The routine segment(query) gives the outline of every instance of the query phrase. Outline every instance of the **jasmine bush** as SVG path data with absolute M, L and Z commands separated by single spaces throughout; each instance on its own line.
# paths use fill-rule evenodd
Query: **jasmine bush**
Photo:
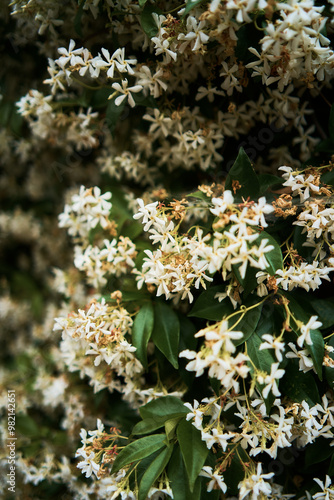
M 1 190 L 2 208 L 0 213 L 2 268 L 0 305 L 2 360 L 2 493 L 6 498 L 139 500 L 298 499 L 334 499 L 334 311 L 332 276 L 334 269 L 334 121 L 332 83 L 334 74 L 333 27 L 334 2 L 257 0 L 193 0 L 182 4 L 166 0 L 17 0 L 0 6 L 4 64 L 0 72 L 2 99 L 0 105 Z M 8 455 L 7 440 L 15 437 L 15 460 Z

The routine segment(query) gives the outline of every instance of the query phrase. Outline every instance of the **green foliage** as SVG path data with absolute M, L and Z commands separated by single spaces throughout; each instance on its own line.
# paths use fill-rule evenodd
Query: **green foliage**
M 249 197 L 252 199 L 257 199 L 260 194 L 260 184 L 259 180 L 249 159 L 243 148 L 241 146 L 236 160 L 229 172 L 225 184 L 225 188 L 229 190 L 233 190 L 232 185 L 233 181 L 237 181 L 242 186 L 237 191 L 237 199 L 240 199 Z
M 161 302 L 155 302 L 154 319 L 154 326 L 152 334 L 152 338 L 156 346 L 165 356 L 174 368 L 178 368 L 178 354 L 180 331 L 180 326 L 178 316 L 168 305 Z
M 192 424 L 192 423 L 184 419 L 179 424 L 177 428 L 177 436 L 189 481 L 189 488 L 191 492 L 193 492 L 197 478 L 204 464 L 209 451 L 205 443 L 201 439 L 201 433 Z
M 147 345 L 150 338 L 153 330 L 154 320 L 154 312 L 153 307 L 151 302 L 145 302 L 136 316 L 133 324 L 132 335 L 132 344 L 137 348 L 136 355 L 146 369 L 147 369 Z
M 164 447 L 166 439 L 166 434 L 155 434 L 141 438 L 140 438 L 126 446 L 121 451 L 117 456 L 113 464 L 112 472 L 115 473 L 122 468 L 134 462 L 142 459 L 152 454 L 156 451 Z

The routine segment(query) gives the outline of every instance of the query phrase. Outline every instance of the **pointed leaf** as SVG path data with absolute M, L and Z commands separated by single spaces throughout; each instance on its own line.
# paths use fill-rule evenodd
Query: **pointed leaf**
M 194 490 L 193 492 L 190 491 L 188 483 L 185 479 L 187 474 L 181 452 L 180 448 L 177 444 L 174 449 L 171 459 L 169 463 L 168 470 L 167 474 L 170 481 L 174 500 L 200 500 L 200 494 L 201 490 L 200 485 L 200 478 L 196 479 Z
M 320 399 L 318 389 L 313 376 L 310 372 L 304 373 L 299 370 L 299 364 L 297 360 L 289 360 L 289 362 L 285 368 L 285 374 L 280 382 L 280 386 L 284 394 L 294 401 L 300 403 L 305 400 L 310 406 L 314 406 L 316 403 L 320 403 Z
M 132 344 L 137 348 L 136 355 L 146 369 L 147 369 L 147 345 L 150 338 L 153 330 L 154 320 L 154 312 L 153 307 L 151 302 L 146 302 L 141 308 L 136 316 L 133 324 L 132 335 Z
M 201 293 L 198 298 L 195 302 L 188 316 L 193 317 L 202 318 L 215 321 L 220 321 L 223 317 L 228 315 L 233 312 L 233 307 L 229 300 L 230 299 L 225 299 L 221 302 L 214 296 L 218 293 L 223 293 L 225 290 L 225 286 L 217 286 L 211 287 Z
M 149 466 L 142 477 L 140 482 L 138 496 L 138 500 L 146 500 L 149 491 L 151 487 L 161 474 L 167 465 L 171 456 L 173 449 L 173 445 L 169 445 L 164 448 Z
M 189 409 L 185 406 L 181 400 L 173 396 L 165 396 L 152 401 L 143 406 L 139 410 L 140 414 L 143 419 L 162 417 L 166 420 L 173 417 L 177 415 L 181 416 L 189 413 Z
M 152 340 L 156 346 L 165 356 L 174 368 L 178 369 L 178 354 L 180 330 L 180 326 L 178 317 L 171 307 L 166 304 L 158 301 L 155 305 L 154 318 L 154 326 L 152 334 Z
M 229 172 L 225 184 L 225 189 L 229 190 L 233 189 L 232 181 L 237 181 L 241 186 L 241 188 L 237 190 L 236 198 L 241 199 L 242 197 L 246 199 L 249 197 L 253 200 L 258 198 L 260 194 L 260 184 L 257 176 L 254 170 L 250 160 L 242 147 L 241 146 L 236 160 Z
M 113 465 L 112 472 L 115 473 L 122 468 L 127 465 L 131 463 L 142 459 L 150 455 L 161 448 L 165 445 L 166 435 L 164 434 L 156 434 L 141 438 L 131 443 L 121 450 L 121 451 L 117 456 L 115 460 Z
M 177 437 L 179 442 L 189 481 L 189 488 L 193 493 L 195 482 L 204 464 L 209 451 L 205 443 L 201 439 L 201 432 L 194 427 L 191 422 L 189 422 L 184 419 L 179 424 L 177 428 Z
M 146 4 L 140 15 L 140 23 L 144 31 L 147 35 L 150 38 L 154 37 L 158 33 L 159 29 L 152 15 L 153 13 L 162 14 L 162 13 L 161 9 L 160 9 L 154 5 L 150 5 Z

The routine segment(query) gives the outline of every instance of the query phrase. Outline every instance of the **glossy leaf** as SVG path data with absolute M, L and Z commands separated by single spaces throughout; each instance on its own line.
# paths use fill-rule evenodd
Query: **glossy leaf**
M 132 343 L 136 349 L 136 356 L 147 370 L 147 345 L 152 333 L 154 324 L 154 312 L 153 307 L 151 302 L 145 302 L 141 307 L 135 318 L 133 325 L 132 334 Z
M 272 352 L 272 350 L 265 349 L 261 350 L 259 348 L 263 341 L 259 336 L 256 331 L 246 342 L 247 346 L 247 353 L 253 364 L 260 370 L 270 374 L 272 364 L 276 363 L 277 361 Z M 265 401 L 267 412 L 269 412 L 275 397 L 270 391 Z M 257 382 L 255 383 L 261 393 L 263 389 L 263 386 Z M 251 371 L 254 369 L 251 363 L 250 365 Z
M 201 439 L 201 432 L 194 427 L 191 422 L 185 420 L 184 418 L 179 424 L 177 428 L 177 436 L 180 446 L 189 481 L 189 485 L 190 491 L 194 491 L 195 482 L 204 464 L 209 451 L 205 443 Z
M 188 481 L 186 481 L 186 476 L 187 474 L 183 460 L 181 450 L 179 445 L 175 445 L 173 453 L 171 459 L 169 463 L 167 474 L 170 481 L 171 486 L 174 500 L 200 500 L 201 489 L 200 486 L 200 477 L 196 480 L 193 492 L 191 492 L 189 488 Z
M 225 184 L 225 190 L 233 190 L 233 181 L 238 181 L 241 186 L 241 188 L 237 190 L 236 198 L 241 199 L 243 196 L 246 200 L 249 196 L 253 200 L 258 198 L 260 194 L 260 185 L 259 180 L 254 170 L 250 160 L 242 147 L 241 146 L 236 160 L 229 172 Z
M 219 302 L 215 296 L 217 293 L 221 293 L 225 291 L 225 287 L 220 285 L 220 286 L 211 287 L 206 290 L 202 292 L 195 302 L 188 316 L 193 317 L 202 318 L 214 321 L 220 321 L 223 317 L 232 313 L 233 311 L 233 307 L 228 299 Z
M 309 372 L 304 373 L 299 370 L 299 362 L 294 360 L 289 360 L 289 362 L 285 368 L 285 374 L 280 383 L 280 390 L 293 401 L 300 403 L 305 400 L 310 406 L 314 406 L 316 403 L 320 403 L 320 400 L 317 386 L 311 373 Z
M 180 330 L 180 326 L 178 317 L 171 307 L 171 306 L 161 302 L 157 302 L 155 305 L 154 316 L 154 326 L 152 334 L 152 339 L 157 348 L 162 352 L 174 368 L 178 369 L 178 354 Z
M 146 500 L 149 491 L 151 487 L 154 483 L 159 477 L 164 470 L 168 463 L 172 453 L 173 449 L 173 444 L 165 447 L 153 461 L 149 466 L 143 475 L 140 482 L 138 496 L 138 500 Z
M 185 406 L 181 400 L 173 396 L 165 396 L 151 401 L 139 409 L 140 414 L 143 419 L 152 418 L 162 417 L 166 420 L 175 416 L 176 415 L 184 415 L 189 413 L 189 409 Z
M 324 341 L 321 333 L 319 329 L 315 330 L 311 330 L 311 339 L 313 343 L 311 345 L 305 344 L 310 353 L 318 376 L 322 381 L 322 366 L 324 354 Z M 307 324 L 312 314 L 305 311 L 301 304 L 296 300 L 296 296 L 289 293 L 285 294 L 289 301 L 289 306 L 297 320 L 301 321 L 305 324 Z M 298 336 L 301 334 L 300 329 L 294 321 L 291 321 L 291 326 L 292 328 Z
M 117 456 L 113 464 L 112 473 L 115 473 L 122 468 L 127 465 L 131 463 L 142 459 L 150 455 L 156 451 L 160 449 L 165 445 L 166 435 L 164 434 L 155 434 L 153 435 L 147 436 L 139 439 L 131 443 L 121 450 Z
M 140 15 L 140 23 L 144 31 L 147 35 L 150 38 L 154 37 L 158 33 L 159 29 L 152 15 L 153 13 L 162 14 L 162 13 L 161 9 L 160 9 L 154 5 L 152 5 L 146 4 Z

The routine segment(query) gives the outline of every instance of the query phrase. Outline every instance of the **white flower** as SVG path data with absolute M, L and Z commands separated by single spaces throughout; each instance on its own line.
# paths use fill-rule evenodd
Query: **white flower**
M 268 482 L 264 481 L 273 477 L 275 473 L 261 474 L 262 470 L 262 464 L 258 462 L 257 467 L 257 472 L 249 477 L 247 477 L 242 481 L 238 484 L 239 492 L 239 500 L 243 500 L 247 495 L 252 494 L 251 498 L 254 500 L 260 498 L 260 492 L 264 495 L 269 495 L 272 490 L 271 486 Z
M 131 107 L 135 107 L 135 102 L 132 93 L 137 93 L 144 89 L 141 85 L 137 85 L 130 87 L 128 87 L 128 81 L 129 80 L 125 79 L 123 80 L 122 81 L 122 85 L 116 82 L 112 84 L 112 87 L 118 92 L 122 94 L 115 99 L 115 105 L 119 107 L 127 96 L 128 100 L 128 101 Z
M 94 461 L 95 455 L 96 454 L 92 451 L 88 456 L 85 450 L 78 450 L 76 454 L 76 456 L 82 455 L 81 456 L 85 459 L 76 466 L 80 469 L 82 469 L 82 473 L 85 473 L 86 477 L 90 477 L 93 473 L 98 477 L 98 473 L 100 466 Z
M 262 392 L 263 398 L 267 398 L 270 391 L 277 397 L 280 396 L 280 392 L 279 392 L 276 380 L 282 378 L 285 373 L 285 369 L 279 369 L 279 363 L 275 363 L 271 365 L 271 373 L 264 377 L 262 375 L 258 377 L 258 383 L 266 385 Z
M 205 465 L 199 475 L 205 477 L 207 477 L 211 479 L 207 486 L 207 491 L 210 492 L 214 489 L 221 488 L 219 489 L 225 493 L 227 489 L 227 485 L 223 482 L 223 476 L 219 474 L 215 471 L 216 472 L 213 472 L 212 467 L 206 466 Z
M 301 330 L 301 335 L 297 338 L 297 343 L 299 347 L 303 347 L 304 343 L 304 342 L 309 345 L 313 344 L 311 337 L 311 330 L 315 330 L 321 327 L 322 323 L 319 321 L 317 321 L 318 316 L 312 316 L 309 320 L 307 324 L 302 326 L 300 330 Z
M 312 498 L 318 500 L 333 500 L 334 498 L 334 486 L 333 488 L 329 488 L 332 484 L 331 478 L 327 475 L 326 474 L 325 485 L 320 479 L 316 478 L 312 479 L 322 488 L 322 491 L 313 495 Z
M 283 359 L 282 352 L 284 352 L 285 348 L 285 343 L 278 340 L 279 339 L 274 337 L 270 334 L 265 334 L 261 337 L 267 341 L 260 344 L 259 350 L 268 349 L 274 349 L 275 351 L 275 356 L 280 363 Z

